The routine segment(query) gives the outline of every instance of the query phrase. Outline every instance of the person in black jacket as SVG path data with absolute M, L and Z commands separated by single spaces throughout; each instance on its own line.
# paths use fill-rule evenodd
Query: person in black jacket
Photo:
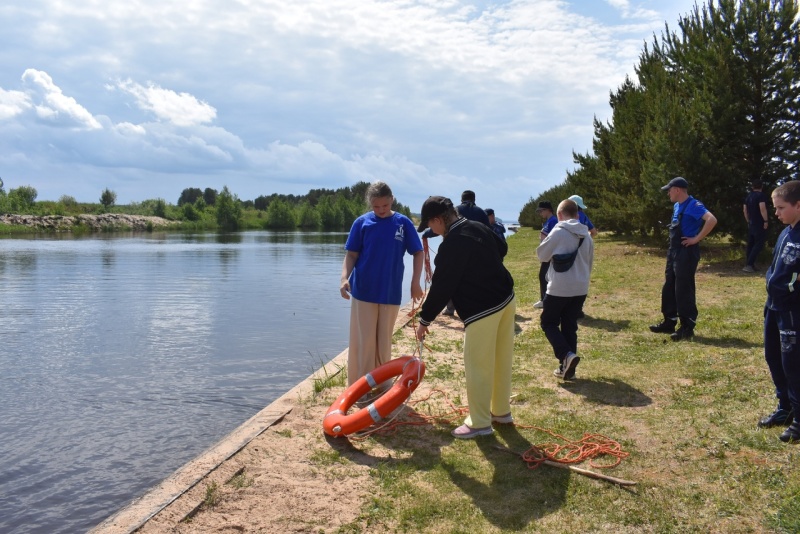
M 428 197 L 423 205 L 419 233 L 429 227 L 443 238 L 434 262 L 435 268 L 429 292 L 422 306 L 416 336 L 421 342 L 429 331 L 429 327 L 450 299 L 465 326 L 464 355 L 469 414 L 463 425 L 452 431 L 453 436 L 460 439 L 468 439 L 493 433 L 492 423 L 508 424 L 513 422 L 510 405 L 515 309 L 514 281 L 502 262 L 509 246 L 487 226 L 459 216 L 450 199 L 439 196 Z

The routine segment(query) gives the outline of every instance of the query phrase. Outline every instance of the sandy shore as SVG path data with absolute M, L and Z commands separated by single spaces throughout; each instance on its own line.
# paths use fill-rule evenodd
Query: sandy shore
M 311 530 L 335 528 L 355 520 L 372 484 L 368 472 L 371 466 L 382 460 L 375 450 L 356 467 L 334 466 L 323 474 L 315 466 L 315 458 L 335 448 L 353 448 L 347 438 L 330 439 L 322 432 L 322 420 L 331 402 L 342 391 L 340 386 L 314 397 L 314 378 L 331 375 L 346 364 L 347 349 L 325 366 L 272 403 L 204 453 L 181 468 L 161 483 L 90 531 L 94 534 L 181 532 L 304 532 Z M 415 345 L 409 322 L 410 306 L 401 309 L 396 327 L 402 330 L 402 338 L 395 346 L 396 356 L 412 353 Z M 462 322 L 457 319 L 442 316 L 436 323 L 440 331 L 454 337 L 463 336 Z M 333 480 L 340 476 L 347 476 L 346 492 Z M 204 505 L 211 496 L 217 503 L 212 507 Z M 426 354 L 424 358 L 459 356 Z M 342 469 L 350 469 L 345 475 L 336 472 Z M 241 482 L 236 488 L 232 480 Z

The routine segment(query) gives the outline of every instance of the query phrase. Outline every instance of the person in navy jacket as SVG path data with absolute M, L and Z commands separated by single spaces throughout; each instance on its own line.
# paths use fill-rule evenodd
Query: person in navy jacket
M 772 261 L 766 275 L 767 298 L 764 311 L 764 354 L 775 388 L 778 404 L 775 412 L 759 421 L 759 426 L 765 428 L 788 425 L 786 429 L 778 438 L 785 442 L 800 442 L 800 346 L 798 342 L 798 323 L 800 316 L 800 230 L 800 181 L 790 181 L 778 187 L 771 195 L 776 215 L 780 222 L 787 225 L 780 235 L 775 246 Z

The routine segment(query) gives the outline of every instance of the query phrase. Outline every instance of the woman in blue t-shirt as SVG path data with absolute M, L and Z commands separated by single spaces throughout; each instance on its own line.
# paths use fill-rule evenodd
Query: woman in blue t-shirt
M 366 193 L 366 201 L 371 211 L 357 218 L 352 225 L 345 247 L 346 253 L 343 264 L 340 289 L 342 297 L 351 300 L 351 308 L 348 365 L 348 381 L 350 385 L 374 369 L 391 360 L 392 337 L 402 298 L 402 285 L 404 269 L 404 253 L 413 255 L 413 273 L 411 281 L 411 297 L 415 300 L 422 299 L 423 292 L 420 282 L 423 263 L 422 243 L 412 221 L 407 217 L 392 210 L 394 199 L 390 186 L 378 180 L 370 185 Z

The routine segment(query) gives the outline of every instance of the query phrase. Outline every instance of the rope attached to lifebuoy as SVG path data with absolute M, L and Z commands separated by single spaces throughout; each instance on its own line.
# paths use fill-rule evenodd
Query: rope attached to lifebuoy
M 419 357 L 406 355 L 390 361 L 362 377 L 345 390 L 333 403 L 323 419 L 323 431 L 333 437 L 345 436 L 366 428 L 384 419 L 406 401 L 410 395 L 418 386 L 424 376 L 425 366 Z M 359 399 L 379 385 L 396 376 L 400 376 L 390 389 L 366 407 L 349 414 L 347 413 Z

